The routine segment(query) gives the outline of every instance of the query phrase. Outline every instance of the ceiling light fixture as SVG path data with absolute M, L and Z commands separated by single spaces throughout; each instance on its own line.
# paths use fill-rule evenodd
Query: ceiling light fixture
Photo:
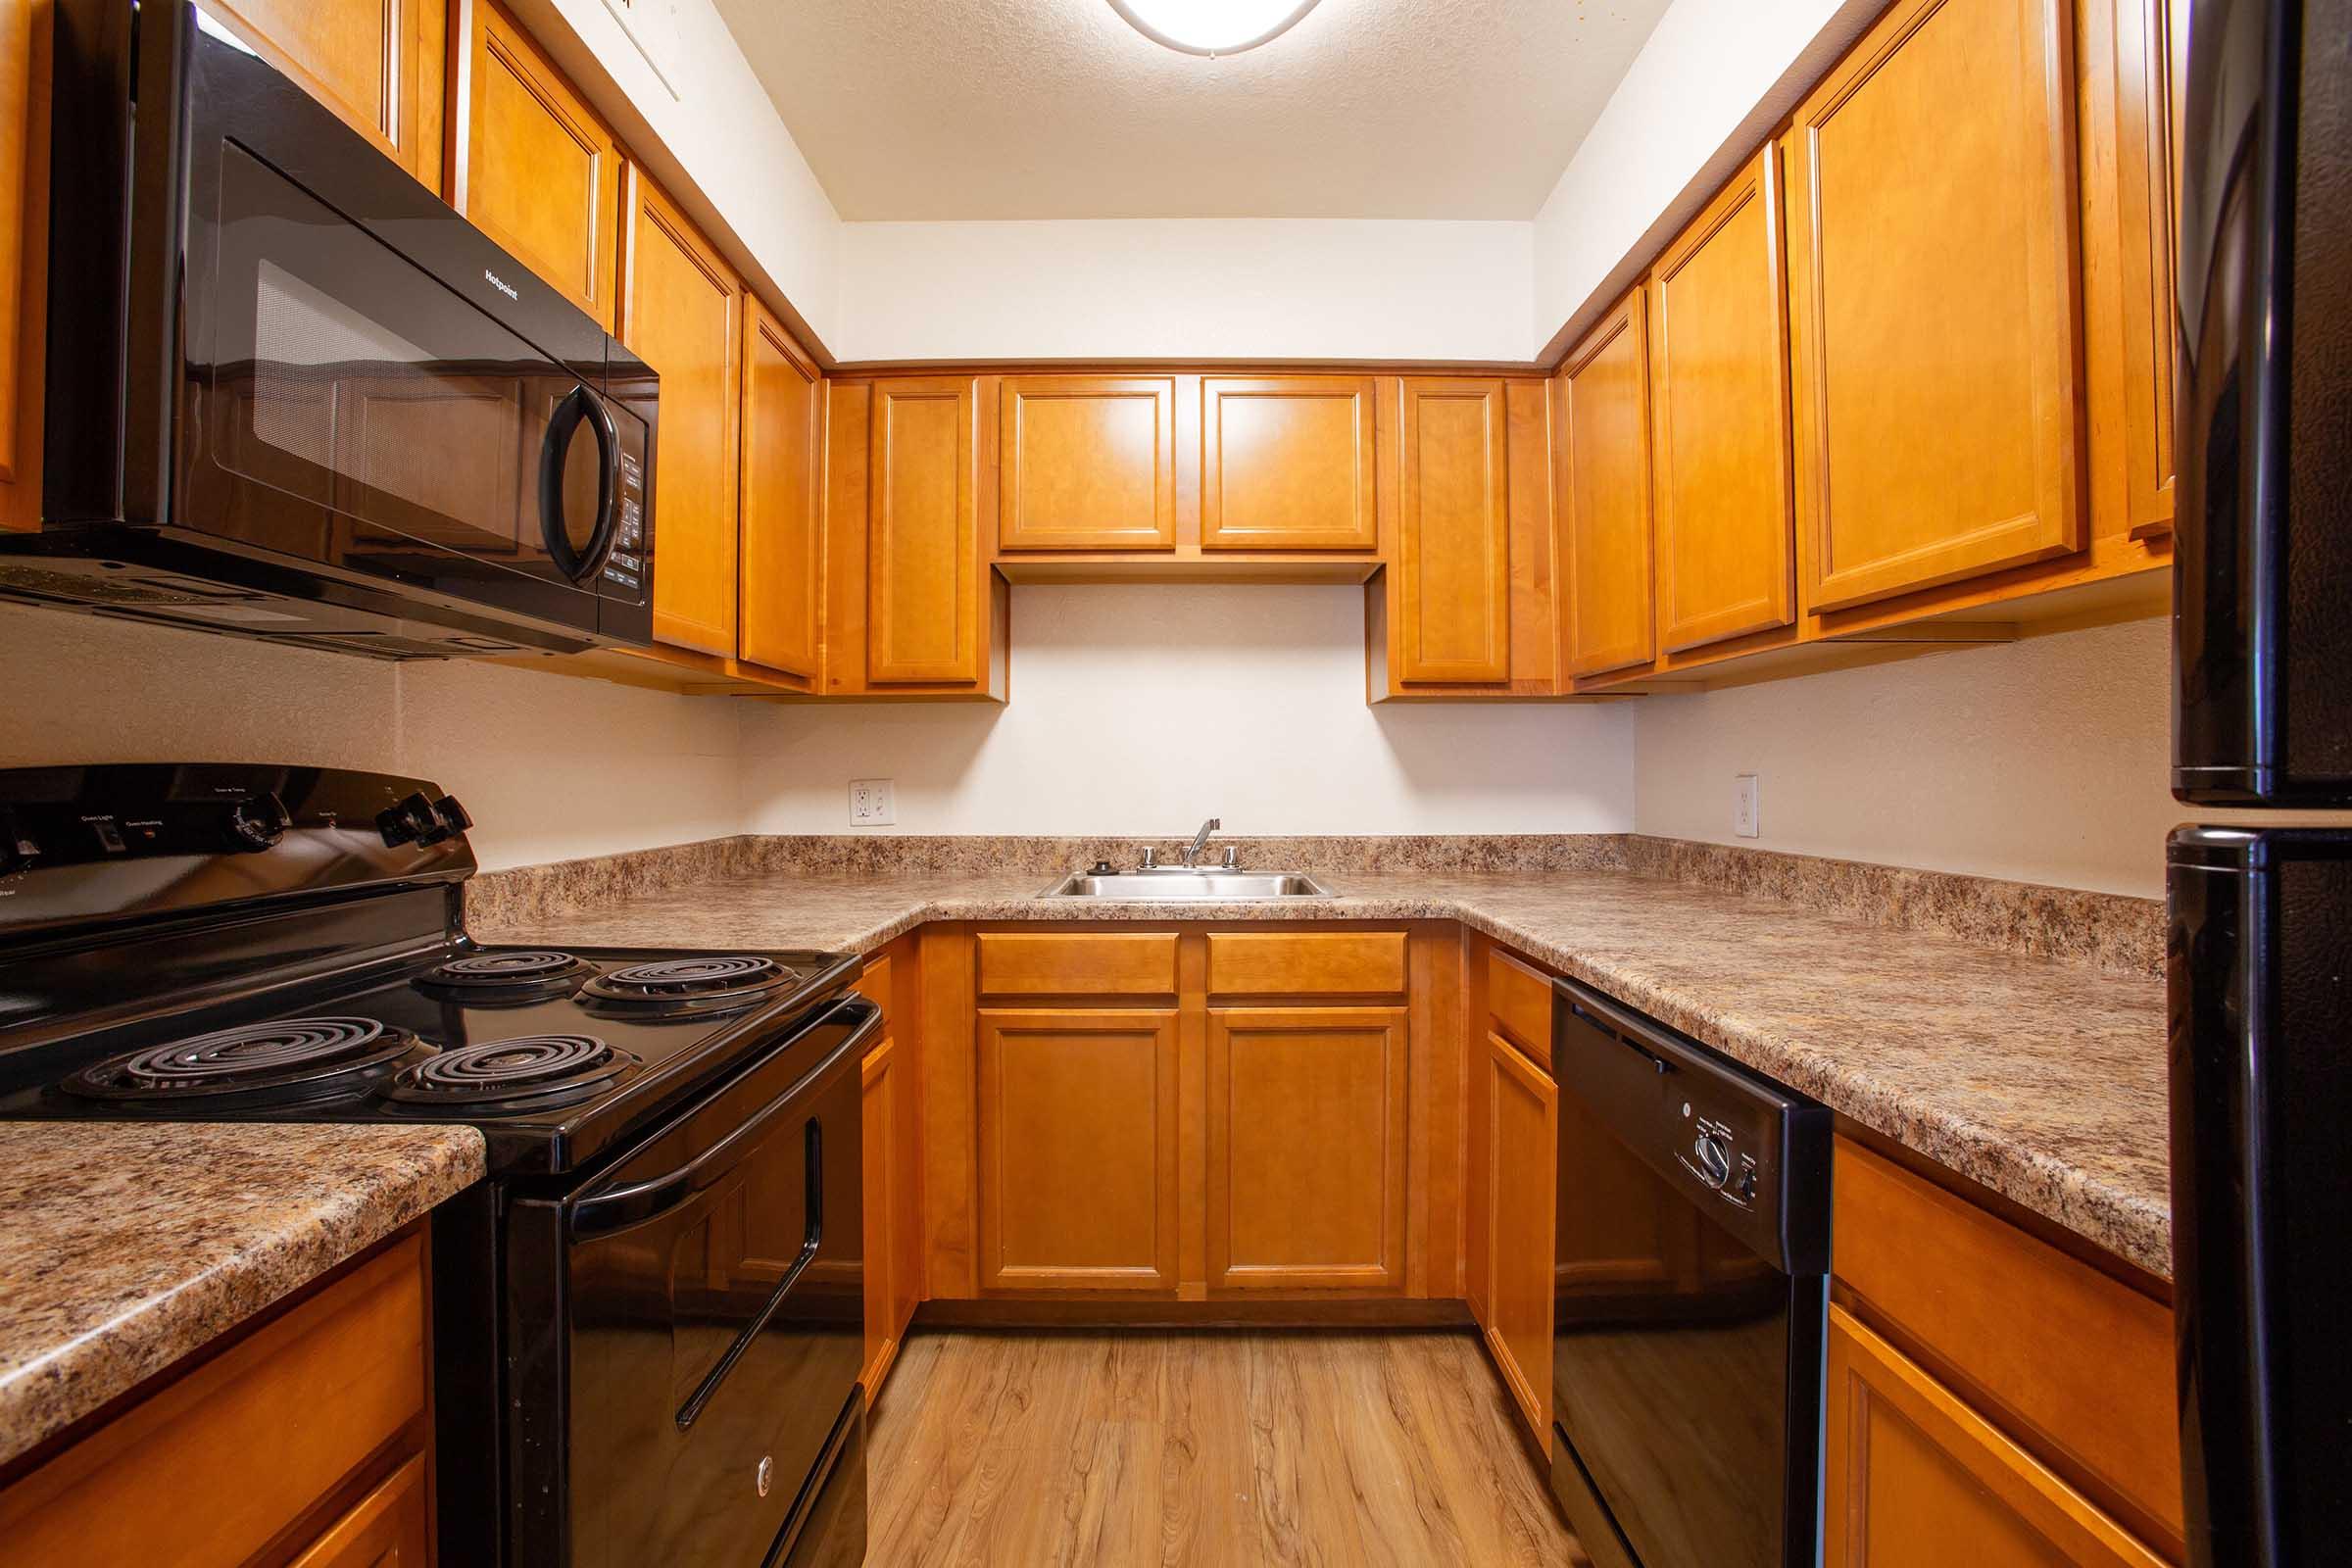
M 1112 8 L 1143 34 L 1167 48 L 1207 58 L 1236 54 L 1260 46 L 1287 31 L 1312 10 L 1319 0 L 1108 0 Z

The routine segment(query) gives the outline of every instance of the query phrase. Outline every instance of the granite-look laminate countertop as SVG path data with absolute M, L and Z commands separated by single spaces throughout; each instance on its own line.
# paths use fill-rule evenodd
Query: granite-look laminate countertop
M 0 1461 L 10 1460 L 466 1188 L 485 1173 L 483 1140 L 472 1128 L 94 1122 L 0 1124 Z
M 929 920 L 1457 919 L 1680 1029 L 2162 1277 L 2171 1273 L 2165 996 L 2162 979 L 1990 949 L 1936 932 L 1892 928 L 1848 915 L 1618 869 L 1486 873 L 1319 872 L 1341 897 L 1298 902 L 1109 904 L 1039 896 L 1051 878 L 1032 872 L 962 875 L 759 873 L 717 876 L 601 902 L 587 910 L 477 926 L 484 942 L 871 950 Z

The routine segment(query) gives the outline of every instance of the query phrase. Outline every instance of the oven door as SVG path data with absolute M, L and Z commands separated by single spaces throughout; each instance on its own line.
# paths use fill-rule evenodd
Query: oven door
M 171 525 L 219 546 L 294 558 L 354 581 L 595 635 L 605 598 L 635 604 L 648 597 L 638 528 L 648 443 L 645 418 L 608 391 L 608 335 L 265 63 L 208 29 L 192 39 L 188 63 L 184 276 Z
M 821 1060 L 809 1067 L 808 1039 L 771 1056 L 562 1203 L 564 1250 L 565 1473 L 560 1526 L 570 1565 L 759 1564 L 826 1490 L 814 1483 L 839 1447 L 837 1421 L 857 1388 L 863 1361 L 860 1060 L 881 1020 L 871 1004 L 850 1002 L 819 1022 Z M 544 1560 L 527 1528 L 517 1532 L 520 1560 Z

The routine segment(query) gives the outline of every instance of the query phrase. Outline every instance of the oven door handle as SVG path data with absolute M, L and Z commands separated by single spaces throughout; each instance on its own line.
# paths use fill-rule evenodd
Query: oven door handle
M 806 1232 L 803 1246 L 774 1289 L 752 1319 L 739 1331 L 714 1365 L 698 1384 L 674 1417 L 679 1432 L 688 1431 L 757 1338 L 763 1332 L 820 1250 L 823 1237 L 823 1129 L 821 1121 L 811 1117 L 805 1126 L 805 1197 Z
M 585 1240 L 649 1221 L 679 1207 L 723 1177 L 736 1163 L 739 1152 L 759 1141 L 790 1107 L 808 1098 L 817 1081 L 834 1070 L 845 1057 L 856 1060 L 865 1044 L 881 1029 L 882 1013 L 875 1008 L 814 1068 L 762 1106 L 755 1115 L 685 1164 L 663 1174 L 583 1197 L 569 1205 L 566 1231 L 571 1240 Z

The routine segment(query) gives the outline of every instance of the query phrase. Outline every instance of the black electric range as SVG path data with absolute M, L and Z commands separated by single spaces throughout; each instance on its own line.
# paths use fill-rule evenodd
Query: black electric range
M 863 1540 L 860 1059 L 881 1019 L 851 988 L 862 960 L 837 953 L 485 947 L 464 931 L 461 886 L 474 868 L 464 807 L 424 781 L 329 769 L 206 764 L 136 764 L 0 771 L 0 1118 L 471 1124 L 484 1137 L 490 1177 L 433 1216 L 439 1550 L 445 1564 L 807 1563 L 859 1558 Z

